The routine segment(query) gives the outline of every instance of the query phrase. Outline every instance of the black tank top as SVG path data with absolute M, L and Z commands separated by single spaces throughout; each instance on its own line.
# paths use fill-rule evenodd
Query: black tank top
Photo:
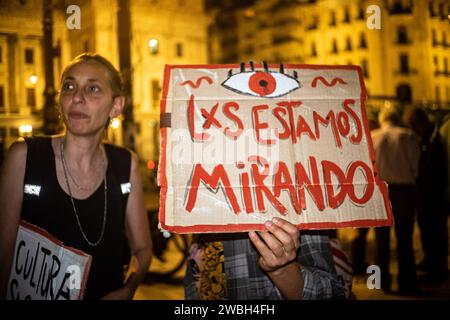
M 128 193 L 123 194 L 121 184 L 130 182 L 131 155 L 128 150 L 107 144 L 105 144 L 105 149 L 108 159 L 107 178 L 107 212 L 105 229 L 102 241 L 96 246 L 90 246 L 83 237 L 77 222 L 70 197 L 59 185 L 56 174 L 55 157 L 50 137 L 34 137 L 26 140 L 28 150 L 24 183 L 41 186 L 40 196 L 24 193 L 22 211 L 22 219 L 38 226 L 45 230 L 68 246 L 84 251 L 93 257 L 84 298 L 89 299 L 98 299 L 110 292 L 119 288 L 123 285 L 123 267 L 125 263 L 125 253 L 128 249 L 124 229 L 124 222 Z M 83 200 L 74 199 L 81 225 L 86 236 L 91 242 L 96 242 L 99 238 L 102 226 L 104 213 L 104 182 L 89 198 Z

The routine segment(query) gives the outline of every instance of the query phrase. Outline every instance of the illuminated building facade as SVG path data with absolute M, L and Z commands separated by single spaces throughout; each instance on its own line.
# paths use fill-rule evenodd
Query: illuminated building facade
M 0 1 L 0 149 L 5 148 L 20 136 L 31 134 L 31 129 L 42 127 L 42 120 L 43 94 L 45 86 L 43 61 L 42 34 L 42 1 Z M 54 47 L 58 52 L 57 57 L 54 61 L 55 75 L 60 73 L 64 53 L 61 46 L 65 39 L 63 33 L 55 32 Z M 65 22 L 61 12 L 54 12 L 54 29 L 61 29 Z
M 159 144 L 159 102 L 162 86 L 164 64 L 194 64 L 207 63 L 207 35 L 209 22 L 201 0 L 158 1 L 130 0 L 131 32 L 131 71 L 134 119 L 137 125 L 136 150 L 142 160 L 158 160 Z M 42 126 L 43 91 L 45 87 L 44 70 L 42 55 L 42 14 L 43 0 L 32 1 L 0 1 L 0 139 L 4 142 L 5 148 L 20 136 L 29 133 L 19 132 L 21 125 L 31 125 L 34 131 Z M 53 17 L 54 21 L 54 46 L 57 52 L 54 62 L 55 83 L 59 85 L 59 76 L 63 68 L 69 61 L 82 52 L 97 52 L 107 58 L 119 69 L 119 44 L 117 32 L 119 25 L 118 16 L 119 0 L 79 0 L 77 1 L 54 1 Z M 72 13 L 65 10 L 71 5 L 77 5 L 80 9 L 80 29 L 69 29 L 65 23 Z M 115 143 L 123 144 L 121 122 L 115 122 L 116 129 L 110 129 L 108 139 Z M 22 127 L 26 130 L 30 127 Z
M 446 104 L 450 102 L 450 73 L 449 69 L 450 49 L 450 0 L 395 0 L 383 1 L 349 0 L 345 1 L 331 0 L 304 1 L 298 0 L 256 0 L 253 5 L 241 7 L 228 14 L 237 22 L 234 28 L 237 36 L 233 45 L 210 46 L 213 62 L 225 63 L 250 60 L 257 61 L 263 60 L 273 63 L 289 63 L 358 65 L 362 67 L 369 96 L 372 100 L 396 98 L 402 102 Z M 380 29 L 369 27 L 376 17 L 371 5 L 376 5 L 379 10 Z M 234 61 L 228 57 L 237 57 Z
M 362 67 L 369 96 L 373 101 L 396 98 L 408 102 L 446 105 L 450 100 L 450 45 L 449 0 L 370 0 L 280 0 L 206 1 L 206 11 L 202 0 L 130 1 L 131 31 L 131 69 L 134 118 L 137 123 L 136 150 L 143 160 L 158 160 L 159 101 L 162 85 L 164 64 L 229 63 L 264 60 L 273 63 L 354 64 Z M 30 124 L 33 130 L 42 126 L 43 93 L 45 86 L 42 41 L 42 0 L 0 1 L 0 139 L 6 147 L 19 136 L 28 134 Z M 85 51 L 98 52 L 112 61 L 119 68 L 118 13 L 120 0 L 73 1 L 56 1 L 53 12 L 54 28 L 53 41 L 56 52 L 54 62 L 55 84 L 64 65 L 77 55 Z M 66 22 L 70 14 L 65 10 L 72 4 L 79 6 L 81 15 L 81 29 L 68 30 Z M 376 5 L 380 10 L 380 29 L 369 29 L 368 22 L 374 15 L 373 11 L 367 11 L 370 5 Z M 122 128 L 120 120 L 116 129 L 110 129 L 109 140 L 122 145 Z

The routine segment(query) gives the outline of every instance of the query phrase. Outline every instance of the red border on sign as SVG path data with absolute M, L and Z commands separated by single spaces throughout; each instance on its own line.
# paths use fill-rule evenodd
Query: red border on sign
M 92 261 L 92 256 L 82 251 L 75 248 L 69 247 L 64 245 L 62 241 L 59 240 L 53 236 L 45 230 L 33 224 L 29 223 L 24 220 L 20 220 L 20 226 L 24 228 L 32 231 L 44 237 L 55 244 L 61 247 L 78 255 L 83 256 L 88 258 L 85 268 L 84 272 L 81 286 L 82 290 L 80 290 L 78 298 L 79 300 L 83 299 L 90 269 Z
M 167 194 L 166 157 L 167 139 L 167 127 L 160 128 L 160 138 L 161 144 L 160 161 L 158 171 L 158 181 L 161 186 L 160 197 L 160 205 L 159 220 L 162 226 L 165 222 L 165 216 L 166 208 L 165 206 Z M 162 97 L 160 105 L 160 113 L 166 113 L 166 101 L 170 80 L 170 72 L 172 67 L 166 64 L 164 72 L 164 79 L 163 86 Z
M 324 70 L 357 70 L 361 89 L 360 102 L 360 108 L 363 120 L 363 125 L 367 139 L 369 155 L 376 182 L 382 194 L 387 215 L 387 219 L 371 220 L 357 220 L 342 222 L 304 223 L 296 225 L 298 229 L 324 229 L 365 227 L 369 225 L 375 227 L 392 225 L 394 221 L 386 183 L 380 180 L 377 168 L 375 164 L 375 157 L 372 141 L 365 111 L 365 102 L 367 98 L 367 92 L 364 83 L 361 67 L 352 65 L 308 65 L 284 64 L 285 68 Z M 169 231 L 180 233 L 233 232 L 243 232 L 253 230 L 266 230 L 264 223 L 252 224 L 201 225 L 189 226 L 172 226 L 166 225 L 166 208 L 165 204 L 167 196 L 167 189 L 168 189 L 166 172 L 167 168 L 166 150 L 167 146 L 167 128 L 160 128 L 161 142 L 161 146 L 159 175 L 161 188 L 160 195 L 160 223 L 162 228 Z M 170 83 L 170 71 L 175 68 L 184 69 L 210 69 L 233 68 L 240 68 L 239 64 L 207 64 L 203 65 L 165 65 L 162 97 L 160 105 L 160 113 L 166 113 L 166 100 Z M 279 64 L 270 64 L 269 68 L 278 68 Z M 255 64 L 255 68 L 261 68 L 263 64 Z M 246 63 L 246 67 L 251 66 Z

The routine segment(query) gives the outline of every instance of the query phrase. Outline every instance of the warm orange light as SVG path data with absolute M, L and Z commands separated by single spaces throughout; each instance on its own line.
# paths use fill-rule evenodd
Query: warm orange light
M 147 165 L 148 169 L 153 170 L 155 167 L 156 166 L 154 161 L 150 160 L 147 162 Z
M 150 48 L 154 48 L 158 46 L 158 40 L 153 38 L 154 39 L 150 39 L 148 42 L 148 44 Z
M 256 15 L 254 10 L 252 9 L 246 9 L 244 12 L 244 16 L 247 18 L 252 18 L 256 16 L 254 15 Z
M 30 83 L 34 85 L 37 84 L 38 80 L 38 76 L 33 74 L 34 75 L 32 75 L 29 77 Z
M 28 124 L 24 124 L 26 125 L 22 125 L 19 127 L 19 131 L 21 135 L 22 136 L 26 136 L 32 134 L 33 130 L 33 129 L 32 125 Z
M 116 129 L 120 127 L 120 121 L 117 117 L 112 119 L 111 118 L 110 126 L 114 129 Z

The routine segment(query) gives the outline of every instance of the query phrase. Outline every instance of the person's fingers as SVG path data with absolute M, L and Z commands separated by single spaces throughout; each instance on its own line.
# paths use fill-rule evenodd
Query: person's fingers
M 264 241 L 266 245 L 271 252 L 271 253 L 277 257 L 282 257 L 285 253 L 286 248 L 285 250 L 283 243 L 279 241 L 279 239 L 269 232 L 258 232 L 258 234 Z
M 250 231 L 248 236 L 260 254 L 260 258 L 259 263 L 263 270 L 271 272 L 292 261 L 296 258 L 298 249 L 300 246 L 299 232 L 293 224 L 285 220 L 278 218 L 273 218 L 272 221 L 266 221 L 265 226 L 267 231 L 258 232 Z
M 277 257 L 269 246 L 264 242 L 269 240 L 263 240 L 263 236 L 270 235 L 268 232 L 249 232 L 249 237 L 255 246 L 258 251 L 260 255 L 258 261 L 261 268 L 265 271 L 269 272 L 273 271 L 277 269 L 284 264 L 286 257 L 282 256 L 283 257 Z
M 289 222 L 283 219 L 279 218 L 273 218 L 272 220 L 274 224 L 278 227 L 282 229 L 287 233 L 289 234 L 293 241 L 296 249 L 300 248 L 300 235 L 298 230 L 296 226 Z
M 252 242 L 253 243 L 260 254 L 262 256 L 268 256 L 272 254 L 273 254 L 264 241 L 260 238 L 260 234 L 257 233 L 253 231 L 250 231 L 249 233 L 249 237 Z
M 294 233 L 298 231 L 297 227 L 290 222 L 284 219 L 276 217 L 275 216 L 272 220 L 275 224 L 282 228 L 287 232 L 290 233 Z
M 278 226 L 274 223 L 270 221 L 266 221 L 265 225 L 268 230 L 275 238 L 281 245 L 285 251 L 292 251 L 290 250 L 297 251 L 295 239 L 294 238 L 295 236 L 287 232 L 282 228 Z M 276 242 L 275 245 L 276 247 Z

